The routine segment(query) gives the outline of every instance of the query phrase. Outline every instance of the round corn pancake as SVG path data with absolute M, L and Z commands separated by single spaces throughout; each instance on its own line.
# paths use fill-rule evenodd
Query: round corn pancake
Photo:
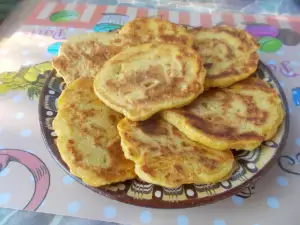
M 206 72 L 202 64 L 200 56 L 192 49 L 182 45 L 178 46 L 171 44 L 167 44 L 149 43 L 126 49 L 109 60 L 105 64 L 95 78 L 94 83 L 95 94 L 108 106 L 118 112 L 122 113 L 128 118 L 134 121 L 139 121 L 147 119 L 160 110 L 183 106 L 193 101 L 204 89 L 204 83 Z
M 227 26 L 218 26 L 211 28 L 202 27 L 191 29 L 190 33 L 194 35 L 194 48 L 203 59 L 205 68 L 207 69 L 207 75 L 205 85 L 205 90 L 214 87 L 227 87 L 250 76 L 250 75 L 256 71 L 259 59 L 258 53 L 257 52 L 259 45 L 255 38 L 243 30 Z
M 190 105 L 181 109 L 167 110 L 162 113 L 162 117 L 175 126 L 191 139 L 212 148 L 219 150 L 234 149 L 253 150 L 260 145 L 263 141 L 271 139 L 276 133 L 284 117 L 284 113 L 281 99 L 273 88 L 259 78 L 255 77 L 251 77 L 228 88 L 220 89 L 213 89 L 206 92 L 200 96 Z
M 226 151 L 217 151 L 204 146 L 189 139 L 174 126 L 157 116 L 153 116 L 150 120 L 139 122 L 135 122 L 131 121 L 126 118 L 122 120 L 118 125 L 119 133 L 121 137 L 121 144 L 126 158 L 135 162 L 135 171 L 139 178 L 147 182 L 170 188 L 174 188 L 184 184 L 188 184 L 192 183 L 201 184 L 215 183 L 224 179 L 231 175 L 234 165 L 234 157 L 230 150 Z
M 62 158 L 68 166 L 72 174 L 80 178 L 88 185 L 96 187 L 108 184 L 122 181 L 134 178 L 136 176 L 134 172 L 134 164 L 132 161 L 125 159 L 120 143 L 120 138 L 117 129 L 117 124 L 122 117 L 122 115 L 112 110 L 98 100 L 93 91 L 93 80 L 86 78 L 79 78 L 66 88 L 58 100 L 58 113 L 53 122 L 53 127 L 57 135 L 57 145 Z
M 126 36 L 127 40 L 131 40 L 131 45 L 135 45 L 153 42 L 164 42 L 180 44 L 186 45 L 191 47 L 193 42 L 193 36 L 188 33 L 186 28 L 183 26 L 175 24 L 163 19 L 159 18 L 155 18 L 138 18 L 126 24 L 120 29 L 119 33 Z
M 60 48 L 58 57 L 54 58 L 52 63 L 53 67 L 58 71 L 58 75 L 62 76 L 66 83 L 69 84 L 75 80 L 80 77 L 94 77 L 104 63 L 110 58 L 118 53 L 123 49 L 124 43 L 123 44 L 124 39 L 118 37 L 118 34 L 114 33 L 91 33 L 72 37 L 66 42 L 62 44 Z

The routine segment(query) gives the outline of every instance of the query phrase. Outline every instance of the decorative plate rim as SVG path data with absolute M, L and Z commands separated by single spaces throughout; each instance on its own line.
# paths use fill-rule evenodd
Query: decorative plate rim
M 276 162 L 282 151 L 286 143 L 289 131 L 289 123 L 288 102 L 285 94 L 277 79 L 272 72 L 260 59 L 259 63 L 259 67 L 263 67 L 271 77 L 273 82 L 275 83 L 283 103 L 284 110 L 286 115 L 283 123 L 285 123 L 285 129 L 282 136 L 281 140 L 277 148 L 275 153 L 269 161 L 251 177 L 249 179 L 233 188 L 224 191 L 224 192 L 202 198 L 188 199 L 179 202 L 173 201 L 164 201 L 162 200 L 158 203 L 157 201 L 141 199 L 137 199 L 127 195 L 123 193 L 119 194 L 115 192 L 102 188 L 98 188 L 92 187 L 86 184 L 79 178 L 71 174 L 68 167 L 61 158 L 61 156 L 57 157 L 53 151 L 53 147 L 58 152 L 57 146 L 51 146 L 54 144 L 47 138 L 46 131 L 46 127 L 45 120 L 43 112 L 46 93 L 47 88 L 50 80 L 56 75 L 56 71 L 54 70 L 51 71 L 45 82 L 40 95 L 39 104 L 39 120 L 41 131 L 42 137 L 51 156 L 62 169 L 75 180 L 89 189 L 96 193 L 114 200 L 133 205 L 138 206 L 151 208 L 170 209 L 174 209 L 187 208 L 209 204 L 226 199 L 238 193 L 249 186 L 255 184 L 261 177 L 265 175 Z

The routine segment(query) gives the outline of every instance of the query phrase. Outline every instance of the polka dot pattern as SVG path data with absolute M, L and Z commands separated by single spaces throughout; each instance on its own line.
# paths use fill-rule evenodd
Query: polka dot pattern
M 294 67 L 298 66 L 299 64 L 299 63 L 295 61 L 291 61 L 290 64 Z
M 13 101 L 16 103 L 18 103 L 22 101 L 23 97 L 19 95 L 13 97 Z
M 67 175 L 65 175 L 63 179 L 63 183 L 69 185 L 67 184 L 71 184 L 75 181 L 74 180 L 71 176 Z
M 220 219 L 218 219 L 214 221 L 214 225 L 226 225 L 225 221 Z
M 152 220 L 152 215 L 150 211 L 143 211 L 140 215 L 140 221 L 145 224 L 149 224 Z
M 245 200 L 241 197 L 234 195 L 233 197 L 232 195 L 232 199 L 233 203 L 237 206 L 239 206 L 243 205 L 244 201 Z
M 274 60 L 270 60 L 269 59 L 268 64 L 273 65 L 277 64 L 276 63 Z
M 30 175 L 29 178 L 31 181 L 34 181 L 34 179 L 33 175 Z
M 68 210 L 71 214 L 75 214 L 80 210 L 81 206 L 81 205 L 78 201 L 74 201 L 68 204 Z
M 284 86 L 284 82 L 283 81 L 279 81 L 280 86 L 283 88 Z
M 115 207 L 111 206 L 106 206 L 103 211 L 105 218 L 111 219 L 116 217 L 116 215 L 117 211 Z
M 267 198 L 267 203 L 270 208 L 275 209 L 279 208 L 279 201 L 274 197 L 272 196 Z
M 297 138 L 296 140 L 296 144 L 299 148 L 300 146 L 300 138 Z
M 10 169 L 6 167 L 6 168 L 3 169 L 0 173 L 0 177 L 4 177 L 8 175 L 10 171 Z
M 26 130 L 22 130 L 20 133 L 20 136 L 25 137 L 29 137 L 31 134 L 31 130 L 27 129 L 24 129 Z
M 19 112 L 15 114 L 16 119 L 18 119 L 19 120 L 24 118 L 24 113 L 23 112 Z
M 277 184 L 280 186 L 284 187 L 288 186 L 288 180 L 283 176 L 278 176 L 276 180 L 277 180 Z
M 284 52 L 282 51 L 278 51 L 277 50 L 276 55 L 280 56 L 284 55 Z
M 11 194 L 9 193 L 0 193 L 0 206 L 2 206 L 6 204 L 10 201 L 11 197 Z
M 181 215 L 182 216 L 178 216 L 177 223 L 177 225 L 189 225 L 189 221 L 187 216 Z

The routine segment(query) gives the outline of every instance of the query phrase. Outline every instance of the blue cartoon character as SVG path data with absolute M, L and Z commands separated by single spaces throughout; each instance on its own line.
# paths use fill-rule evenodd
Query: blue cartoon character
M 61 45 L 62 45 L 63 42 L 56 42 L 52 44 L 48 46 L 48 47 L 47 51 L 52 55 L 53 55 L 57 56 Z
M 300 87 L 295 87 L 297 88 L 293 88 L 292 91 L 292 96 L 293 102 L 295 106 L 300 106 Z
M 48 47 L 47 51 L 51 54 L 57 56 L 61 45 L 63 42 L 56 42 L 54 43 L 49 46 Z
M 96 32 L 108 32 L 120 29 L 123 25 L 129 21 L 129 17 L 127 15 L 123 15 L 114 13 L 105 13 L 101 19 L 94 27 L 93 30 Z

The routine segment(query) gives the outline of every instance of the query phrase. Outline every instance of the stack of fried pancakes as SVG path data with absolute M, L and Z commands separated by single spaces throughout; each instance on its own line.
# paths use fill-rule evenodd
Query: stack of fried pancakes
M 57 144 L 62 157 L 69 167 L 72 174 L 76 175 L 89 185 L 97 187 L 138 177 L 147 182 L 171 188 L 190 183 L 201 184 L 217 183 L 230 177 L 235 168 L 235 161 L 231 149 L 252 151 L 264 141 L 272 139 L 284 118 L 284 113 L 281 100 L 276 91 L 255 75 L 259 58 L 257 52 L 259 45 L 251 35 L 242 30 L 226 26 L 219 26 L 211 28 L 196 28 L 188 30 L 184 27 L 159 18 L 139 18 L 130 22 L 117 32 L 82 35 L 71 39 L 62 45 L 58 57 L 53 60 L 53 66 L 68 85 L 58 100 L 58 113 L 53 123 L 57 136 Z

